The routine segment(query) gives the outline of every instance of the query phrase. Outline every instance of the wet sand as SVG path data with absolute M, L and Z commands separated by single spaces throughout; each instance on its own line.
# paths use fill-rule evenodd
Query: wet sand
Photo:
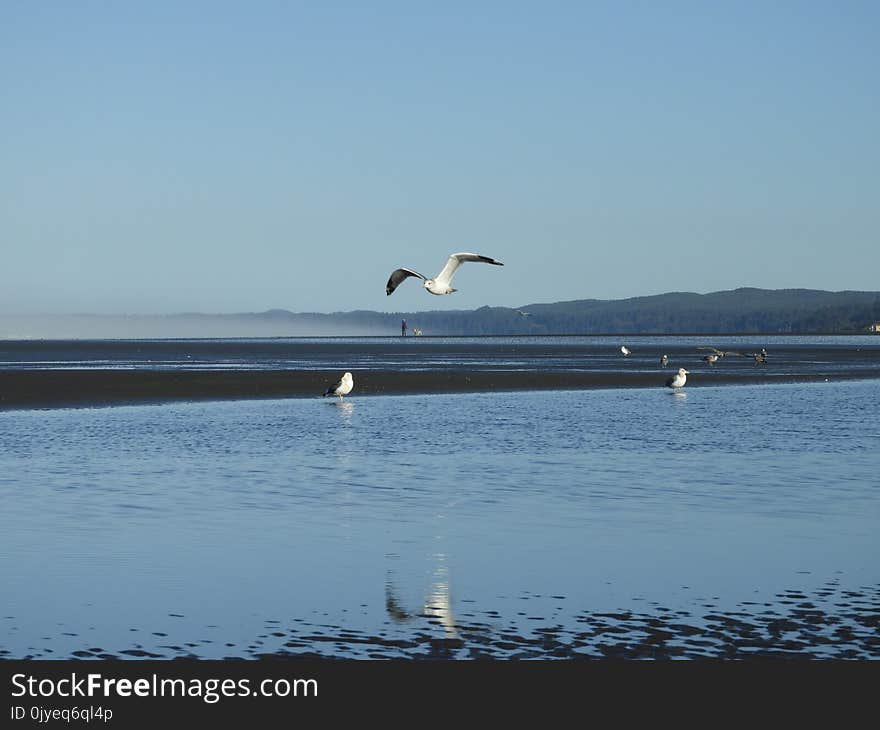
M 254 636 L 224 638 L 221 653 L 225 659 L 292 659 L 315 658 L 362 659 L 746 659 L 756 658 L 874 660 L 880 657 L 880 585 L 866 585 L 847 590 L 834 578 L 815 590 L 787 589 L 765 599 L 740 601 L 734 606 L 722 606 L 716 597 L 694 597 L 691 605 L 674 608 L 641 598 L 642 609 L 622 608 L 612 611 L 594 611 L 571 603 L 564 595 L 546 596 L 528 593 L 515 597 L 516 604 L 537 614 L 501 612 L 494 607 L 478 606 L 471 601 L 461 601 L 458 615 L 444 618 L 428 613 L 403 615 L 386 605 L 389 619 L 377 633 L 359 631 L 329 622 L 325 614 L 296 618 L 274 617 L 263 621 L 263 631 Z M 5 648 L 0 639 L 0 658 L 155 659 L 200 658 L 218 653 L 217 640 L 204 638 L 208 628 L 187 635 L 182 631 L 136 626 L 130 628 L 131 645 L 106 649 L 74 631 L 62 634 L 63 643 L 81 646 L 68 652 L 38 643 L 21 657 Z M 16 617 L 6 616 L 6 627 L 16 629 Z M 42 642 L 56 643 L 52 636 L 43 636 Z M 168 616 L 183 620 L 185 616 L 171 612 Z M 540 603 L 543 608 L 530 608 L 530 602 Z
M 84 369 L 80 370 L 10 370 L 0 372 L 0 409 L 80 407 L 185 401 L 319 397 L 342 373 L 338 370 L 260 370 L 256 371 L 216 370 L 124 370 Z M 663 387 L 672 370 L 634 372 L 599 372 L 491 370 L 436 370 L 414 371 L 352 369 L 356 386 L 348 399 L 362 396 L 531 390 L 575 390 L 597 388 Z M 794 382 L 820 382 L 828 379 L 822 374 L 776 373 L 769 369 L 749 368 L 740 373 L 704 372 L 690 376 L 687 388 L 713 385 Z M 875 371 L 836 372 L 832 379 L 841 380 L 878 377 Z

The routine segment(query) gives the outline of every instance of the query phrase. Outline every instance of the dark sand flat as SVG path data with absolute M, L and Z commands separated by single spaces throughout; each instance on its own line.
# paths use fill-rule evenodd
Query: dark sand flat
M 79 370 L 0 370 L 0 409 L 72 407 L 189 401 L 320 397 L 329 385 L 337 381 L 341 374 L 340 370 L 255 370 L 244 371 L 83 369 Z M 670 371 L 608 372 L 485 370 L 444 370 L 404 371 L 351 369 L 356 384 L 350 399 L 364 396 L 533 390 L 576 390 L 598 388 L 663 387 Z M 779 372 L 756 368 L 745 368 L 743 373 L 702 372 L 691 374 L 687 384 L 689 389 L 712 385 L 793 382 L 820 382 L 828 379 L 827 374 Z M 835 371 L 833 380 L 879 377 L 876 370 Z

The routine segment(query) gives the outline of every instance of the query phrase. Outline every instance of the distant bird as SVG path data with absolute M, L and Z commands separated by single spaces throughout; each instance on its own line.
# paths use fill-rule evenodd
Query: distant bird
M 710 350 L 718 357 L 716 358 L 721 358 L 729 354 L 741 355 L 742 353 L 735 351 L 730 350 L 726 351 L 722 350 L 709 346 L 700 346 L 695 349 L 700 350 Z
M 761 352 L 753 353 L 745 353 L 745 356 L 752 357 L 756 364 L 765 364 L 767 355 L 766 349 L 762 348 Z
M 685 385 L 689 371 L 683 368 L 679 368 L 678 373 L 666 381 L 666 386 L 674 390 L 681 388 Z
M 631 350 L 629 350 L 625 345 L 620 347 L 620 351 L 624 356 L 628 356 L 631 354 Z
M 450 294 L 458 290 L 451 287 L 452 278 L 461 264 L 465 262 L 481 262 L 499 266 L 503 266 L 503 262 L 484 256 L 467 252 L 450 254 L 443 269 L 433 278 L 429 279 L 423 275 L 413 270 L 405 268 L 399 268 L 392 272 L 386 285 L 386 295 L 391 295 L 403 280 L 411 276 L 418 277 L 424 280 L 424 287 L 430 294 L 439 295 Z
M 712 353 L 702 357 L 702 360 L 707 362 L 710 365 L 714 365 L 717 360 L 724 356 L 722 355 Z
M 518 315 L 525 317 L 532 316 L 530 312 L 526 312 L 521 310 L 515 310 Z
M 343 396 L 349 394 L 353 388 L 353 377 L 350 372 L 346 372 L 338 382 L 328 388 L 326 392 L 322 395 L 326 397 L 331 394 L 339 396 L 340 400 L 344 400 Z
M 667 366 L 669 359 L 667 355 L 663 354 L 660 359 L 660 366 L 665 368 Z

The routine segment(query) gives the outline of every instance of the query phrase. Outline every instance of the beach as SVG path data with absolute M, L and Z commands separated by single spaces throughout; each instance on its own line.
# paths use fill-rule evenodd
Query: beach
M 604 388 L 661 388 L 680 366 L 689 370 L 687 388 L 720 385 L 826 382 L 880 377 L 880 339 L 869 337 L 774 337 L 757 340 L 741 337 L 714 337 L 713 345 L 743 354 L 729 354 L 711 366 L 704 361 L 704 337 L 628 337 L 631 356 L 621 357 L 616 337 L 482 338 L 374 338 L 242 340 L 191 340 L 9 341 L 0 343 L 0 409 L 66 407 L 190 401 L 319 397 L 348 370 L 354 377 L 354 390 L 345 398 L 385 395 L 600 389 Z M 757 364 L 747 354 L 767 346 L 770 353 L 766 364 Z M 669 356 L 669 366 L 663 369 L 658 362 L 661 353 Z
M 189 401 L 318 397 L 341 376 L 340 370 L 172 371 L 86 369 L 82 370 L 51 370 L 7 371 L 0 373 L 0 409 L 104 406 Z M 673 371 L 625 372 L 591 372 L 484 370 L 455 370 L 396 371 L 390 370 L 351 370 L 356 384 L 350 398 L 363 396 L 534 390 L 579 390 L 597 388 L 637 388 L 662 387 Z M 821 373 L 786 374 L 759 371 L 740 373 L 707 372 L 691 378 L 687 386 L 750 384 L 781 382 L 824 382 L 828 377 Z M 854 370 L 835 372 L 834 379 L 843 380 L 879 376 Z

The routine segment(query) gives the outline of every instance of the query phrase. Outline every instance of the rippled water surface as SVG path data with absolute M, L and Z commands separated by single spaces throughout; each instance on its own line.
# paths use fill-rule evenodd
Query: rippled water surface
M 345 402 L 305 399 L 0 412 L 0 490 L 4 525 L 0 535 L 0 652 L 10 657 L 141 656 L 251 657 L 277 653 L 346 656 L 738 656 L 751 652 L 880 658 L 880 380 L 696 388 L 677 396 L 661 388 L 559 392 L 350 397 Z

